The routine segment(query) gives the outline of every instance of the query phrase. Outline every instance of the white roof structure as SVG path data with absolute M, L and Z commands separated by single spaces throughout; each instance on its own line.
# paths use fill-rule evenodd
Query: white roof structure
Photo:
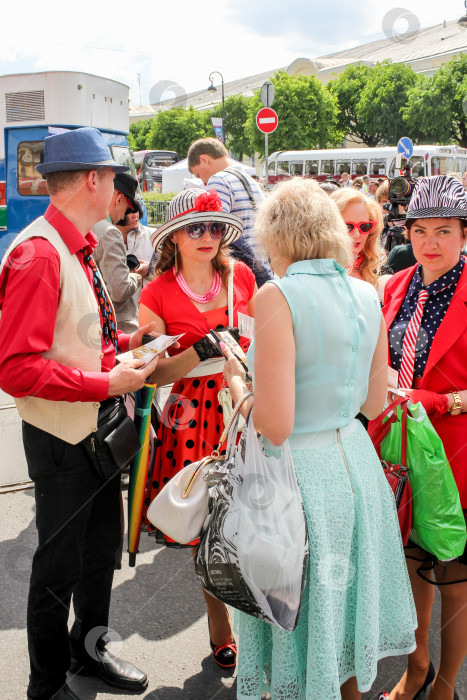
M 208 91 L 207 89 L 169 99 L 155 105 L 139 106 L 130 105 L 130 122 L 148 118 L 153 116 L 162 109 L 166 110 L 172 108 L 182 106 L 187 107 L 192 106 L 198 110 L 210 109 L 217 104 L 221 102 L 221 86 L 216 84 L 217 92 Z M 238 94 L 242 94 L 246 96 L 252 96 L 261 86 L 265 81 L 271 78 L 278 69 L 277 69 L 244 78 L 224 84 L 224 90 L 225 98 Z
M 448 61 L 455 55 L 467 51 L 467 34 L 455 20 L 417 31 L 400 39 L 388 38 L 372 42 L 317 58 L 299 57 L 287 67 L 282 67 L 291 75 L 314 75 L 324 84 L 336 77 L 349 65 L 355 63 L 363 63 L 370 66 L 385 59 L 390 59 L 394 62 L 410 65 L 416 72 L 432 75 L 442 64 Z M 200 110 L 208 109 L 221 102 L 221 94 L 220 85 L 215 93 L 204 90 L 177 97 L 158 104 L 138 107 L 130 104 L 130 122 L 136 121 L 154 116 L 159 110 L 180 106 L 193 107 Z M 251 96 L 260 88 L 264 81 L 271 78 L 279 68 L 223 84 L 225 97 L 240 94 Z
M 403 62 L 409 64 L 418 72 L 433 72 L 443 63 L 454 55 L 467 51 L 467 34 L 455 20 L 420 30 L 398 41 L 393 38 L 389 38 L 373 42 L 323 57 L 325 61 L 344 61 L 348 63 L 365 60 L 373 63 L 389 58 L 394 62 Z M 431 67 L 421 68 L 425 64 L 431 63 Z

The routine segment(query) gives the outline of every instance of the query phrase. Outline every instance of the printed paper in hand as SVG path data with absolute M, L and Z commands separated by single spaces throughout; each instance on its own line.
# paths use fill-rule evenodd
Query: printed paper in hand
M 215 333 L 221 341 L 225 343 L 229 347 L 233 354 L 240 358 L 244 363 L 246 360 L 246 356 L 242 348 L 232 336 L 229 331 L 220 331 L 216 330 Z M 215 339 L 209 336 L 212 341 L 215 345 Z
M 240 335 L 251 340 L 254 338 L 255 322 L 254 318 L 240 312 L 238 314 L 238 323 Z
M 181 338 L 184 334 L 183 333 L 175 336 L 162 335 L 147 343 L 146 344 L 122 354 L 118 355 L 116 359 L 121 362 L 127 362 L 135 359 L 144 361 L 143 367 L 150 363 L 155 356 L 162 353 Z
M 396 370 L 390 367 L 388 367 L 388 380 L 387 382 L 388 388 L 393 389 L 397 389 L 398 387 L 398 382 L 399 372 Z
M 405 393 L 410 390 L 406 389 L 398 388 L 399 372 L 391 367 L 388 367 L 388 379 L 387 383 L 388 387 L 388 391 L 393 395 L 393 400 L 396 395 L 405 396 Z

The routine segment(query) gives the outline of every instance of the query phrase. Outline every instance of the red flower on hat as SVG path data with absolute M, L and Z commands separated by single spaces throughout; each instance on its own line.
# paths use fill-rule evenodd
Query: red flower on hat
M 213 189 L 208 192 L 203 192 L 195 199 L 194 204 L 194 210 L 198 212 L 209 212 L 222 211 L 222 204 L 218 194 L 217 194 L 216 190 Z

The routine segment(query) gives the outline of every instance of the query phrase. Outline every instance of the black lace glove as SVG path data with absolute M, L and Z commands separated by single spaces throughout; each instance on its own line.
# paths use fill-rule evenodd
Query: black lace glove
M 193 344 L 194 349 L 198 355 L 200 361 L 204 361 L 213 357 L 222 357 L 222 355 L 215 344 L 210 340 L 209 335 L 207 335 L 198 341 Z

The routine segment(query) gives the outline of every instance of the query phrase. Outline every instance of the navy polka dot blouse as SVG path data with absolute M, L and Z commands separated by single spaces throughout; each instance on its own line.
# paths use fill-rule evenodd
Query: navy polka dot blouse
M 414 372 L 414 377 L 422 377 L 434 337 L 442 321 L 453 296 L 465 262 L 462 256 L 456 266 L 426 287 L 429 297 L 425 305 L 420 328 L 417 339 Z M 389 343 L 391 362 L 391 366 L 398 371 L 400 371 L 402 356 L 403 339 L 409 323 L 416 309 L 420 290 L 424 288 L 420 274 L 422 267 L 418 265 L 400 309 L 389 331 Z

